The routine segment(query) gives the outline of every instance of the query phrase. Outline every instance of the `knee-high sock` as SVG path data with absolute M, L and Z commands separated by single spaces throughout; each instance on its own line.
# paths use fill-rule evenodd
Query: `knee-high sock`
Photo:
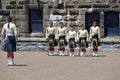
M 59 50 L 59 55 L 64 55 L 65 47 L 61 47 L 60 45 Z
M 82 48 L 84 49 L 80 49 L 80 56 L 85 56 L 86 52 L 86 48 Z
M 54 55 L 54 46 L 49 46 L 49 55 Z
M 97 56 L 98 52 L 98 47 L 93 47 L 93 56 Z
M 86 49 L 80 49 L 80 52 L 86 52 Z
M 93 51 L 98 52 L 98 47 L 93 47 Z
M 8 52 L 7 54 L 8 64 L 13 64 L 14 54 L 12 52 Z

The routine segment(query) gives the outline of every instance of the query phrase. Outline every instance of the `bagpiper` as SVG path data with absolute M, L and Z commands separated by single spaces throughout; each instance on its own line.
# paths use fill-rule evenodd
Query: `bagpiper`
M 88 32 L 85 28 L 84 24 L 82 24 L 81 26 L 80 24 L 80 29 L 77 33 L 77 38 L 79 43 L 79 47 L 80 49 L 79 48 L 80 56 L 85 56 L 86 54 L 86 49 L 88 46 Z
M 98 56 L 98 46 L 100 46 L 100 30 L 99 26 L 96 25 L 96 21 L 94 21 L 93 24 L 94 25 L 90 27 L 90 40 L 92 43 L 92 49 L 93 47 L 92 51 L 93 49 L 93 54 L 91 55 L 96 56 Z
M 49 27 L 46 28 L 46 38 L 49 43 L 48 55 L 53 56 L 54 54 L 54 50 L 55 42 L 57 37 L 56 36 L 56 29 L 57 28 L 53 27 L 53 22 L 51 20 L 50 23 Z
M 16 47 L 17 33 L 17 29 L 15 24 L 13 23 L 12 22 L 12 18 L 13 17 L 9 16 L 7 21 L 8 22 L 4 24 L 1 32 L 1 37 L 4 42 L 4 51 L 8 53 L 7 54 L 8 66 L 14 66 L 15 65 L 13 59 L 14 61 L 14 53 L 12 52 L 16 52 Z M 4 35 L 5 35 L 5 36 L 4 37 Z
M 58 35 L 59 43 L 58 41 L 59 45 L 59 49 L 57 50 L 59 50 L 59 54 L 60 56 L 64 56 L 65 47 L 67 40 L 66 42 L 67 38 L 66 40 L 67 35 L 67 31 L 65 26 L 64 28 L 64 23 L 62 22 L 60 22 L 60 27 L 58 29 Z
M 69 47 L 69 56 L 75 56 L 74 52 L 75 53 L 76 42 L 77 40 L 76 34 L 76 31 L 74 30 L 74 26 L 72 25 L 70 25 L 70 30 L 68 31 L 68 35 Z

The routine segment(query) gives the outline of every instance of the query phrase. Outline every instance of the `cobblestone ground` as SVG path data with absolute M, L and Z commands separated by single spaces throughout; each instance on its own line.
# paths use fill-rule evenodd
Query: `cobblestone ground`
M 77 56 L 73 57 L 65 56 L 49 56 L 48 57 L 47 52 L 37 51 L 17 51 L 15 54 L 15 63 L 18 65 L 14 66 L 7 66 L 6 61 L 6 55 L 4 52 L 0 51 L 0 80 L 119 80 L 120 78 L 120 50 L 116 50 L 118 51 L 103 51 L 99 52 L 99 57 L 91 57 L 90 54 L 92 52 L 88 52 L 87 57 L 81 57 Z M 77 52 L 76 55 L 78 55 Z

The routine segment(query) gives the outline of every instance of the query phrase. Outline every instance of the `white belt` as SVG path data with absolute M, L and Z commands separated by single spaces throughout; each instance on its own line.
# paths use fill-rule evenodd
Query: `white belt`
M 69 37 L 69 39 L 72 38 L 76 38 L 74 37 Z
M 6 40 L 8 36 L 14 36 L 14 34 L 6 34 L 5 40 Z
M 65 34 L 59 34 L 59 36 L 65 36 Z
M 87 36 L 79 36 L 79 38 L 85 38 Z
M 15 34 L 6 34 L 6 36 L 13 36 Z

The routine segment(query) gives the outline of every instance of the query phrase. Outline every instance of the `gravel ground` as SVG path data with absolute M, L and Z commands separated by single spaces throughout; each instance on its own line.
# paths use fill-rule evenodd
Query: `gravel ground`
M 76 50 L 76 55 L 75 57 L 63 56 L 49 56 L 48 57 L 47 52 L 39 51 L 17 51 L 15 54 L 15 63 L 18 65 L 14 66 L 7 66 L 6 54 L 4 52 L 0 51 L 0 80 L 119 80 L 120 78 L 120 50 L 116 50 L 118 51 L 103 51 L 99 52 L 99 57 L 92 57 L 90 56 L 91 52 L 87 52 L 87 56 L 85 57 L 79 57 L 77 52 Z

